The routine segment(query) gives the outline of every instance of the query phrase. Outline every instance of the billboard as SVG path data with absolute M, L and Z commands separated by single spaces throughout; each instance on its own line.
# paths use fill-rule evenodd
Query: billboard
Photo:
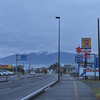
M 93 68 L 86 68 L 86 76 L 94 76 L 95 74 L 95 69 Z M 80 68 L 79 72 L 79 76 L 85 76 L 85 68 Z M 96 76 L 99 76 L 99 68 L 96 68 Z
M 12 65 L 0 65 L 0 69 L 11 69 L 12 67 Z
M 82 49 L 91 49 L 91 38 L 83 38 L 81 39 L 82 45 Z

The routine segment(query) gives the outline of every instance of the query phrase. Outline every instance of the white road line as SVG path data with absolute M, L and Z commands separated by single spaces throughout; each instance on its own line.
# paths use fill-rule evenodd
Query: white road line
M 73 81 L 74 87 L 75 99 L 76 100 L 80 100 L 78 91 L 75 81 Z
M 4 89 L 0 90 L 0 91 L 4 91 L 9 89 L 11 88 L 8 88 Z
M 27 100 L 31 97 L 41 92 L 47 87 L 55 83 L 55 81 L 54 81 L 49 84 L 38 90 L 34 92 L 23 98 L 20 100 Z

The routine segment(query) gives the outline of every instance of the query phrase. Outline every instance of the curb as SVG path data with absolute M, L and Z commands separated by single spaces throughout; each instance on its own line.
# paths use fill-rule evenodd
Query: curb
M 7 82 L 10 80 L 6 80 L 4 81 L 0 81 L 0 83 Z
M 20 100 L 27 100 L 31 98 L 44 91 L 48 88 L 52 86 L 56 83 L 58 82 L 56 81 L 55 81 L 51 82 L 51 83 L 47 85 L 42 88 L 41 88 L 38 90 L 23 98 Z

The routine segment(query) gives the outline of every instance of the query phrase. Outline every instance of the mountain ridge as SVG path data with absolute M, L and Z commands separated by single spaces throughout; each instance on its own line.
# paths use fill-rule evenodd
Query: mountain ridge
M 52 64 L 58 62 L 58 52 L 51 53 L 49 52 L 43 52 L 39 53 L 41 52 L 36 53 L 32 52 L 34 53 L 23 53 L 18 55 L 21 55 L 26 54 L 27 56 L 27 61 L 24 62 L 27 64 L 29 64 L 29 60 L 31 57 L 31 64 Z M 65 63 L 63 64 L 70 63 L 75 63 L 75 53 L 61 52 L 60 53 L 60 63 Z M 6 57 L 0 58 L 0 64 L 9 64 L 16 63 L 16 54 L 12 55 Z M 18 60 L 19 64 L 23 62 L 19 61 Z M 20 58 L 21 57 L 17 58 L 20 59 Z

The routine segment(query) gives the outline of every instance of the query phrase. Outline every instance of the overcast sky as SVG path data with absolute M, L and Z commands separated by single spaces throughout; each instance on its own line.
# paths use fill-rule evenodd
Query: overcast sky
M 61 29 L 60 33 L 61 43 L 61 51 L 75 53 L 76 49 L 75 49 L 79 44 L 81 47 L 81 38 L 91 38 L 91 49 L 93 53 L 97 53 L 98 51 L 98 39 L 97 18 L 100 18 L 100 0 L 0 0 L 0 58 L 6 56 L 13 54 L 20 53 L 41 52 L 47 51 L 52 52 L 57 52 L 58 50 L 58 30 L 59 20 L 55 19 L 56 15 L 57 16 L 61 17 L 60 23 L 61 23 L 60 27 Z

